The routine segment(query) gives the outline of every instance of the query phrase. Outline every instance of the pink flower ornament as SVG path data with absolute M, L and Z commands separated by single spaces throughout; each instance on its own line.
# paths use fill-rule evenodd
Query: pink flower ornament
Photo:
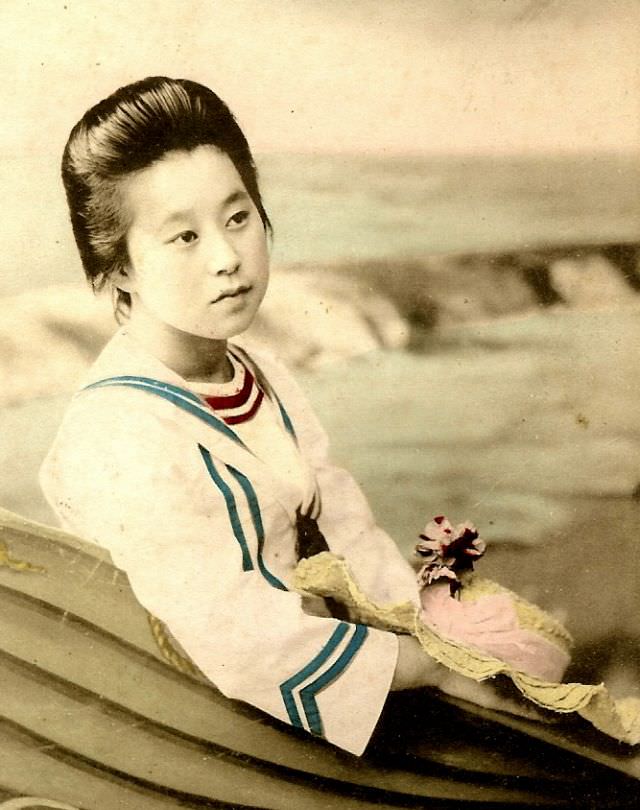
M 420 541 L 414 550 L 423 563 L 418 573 L 418 581 L 420 585 L 427 586 L 440 579 L 448 579 L 452 596 L 462 586 L 461 576 L 473 570 L 473 563 L 484 554 L 487 545 L 479 537 L 477 530 L 470 522 L 464 522 L 454 528 L 445 516 L 437 516 L 428 523 L 420 535 Z

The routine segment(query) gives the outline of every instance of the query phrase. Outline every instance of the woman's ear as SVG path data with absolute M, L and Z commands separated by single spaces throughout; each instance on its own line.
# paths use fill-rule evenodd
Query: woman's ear
M 129 265 L 122 266 L 114 273 L 112 278 L 114 287 L 131 294 L 135 289 L 133 268 Z

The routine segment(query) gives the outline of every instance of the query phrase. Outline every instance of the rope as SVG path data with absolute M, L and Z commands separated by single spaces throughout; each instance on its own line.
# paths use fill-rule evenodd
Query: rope
M 164 623 L 150 613 L 147 613 L 148 620 L 153 637 L 163 657 L 175 668 L 184 674 L 190 675 L 194 677 L 201 677 L 201 673 L 189 659 L 181 654 L 175 647 L 171 641 L 168 634 Z
M 182 673 L 201 678 L 201 673 L 190 660 L 177 650 L 170 639 L 165 626 L 160 620 L 151 614 L 147 613 L 149 623 L 153 637 L 163 657 L 175 668 Z M 11 570 L 23 572 L 27 571 L 39 573 L 45 573 L 47 569 L 23 560 L 19 560 L 12 557 L 6 544 L 0 540 L 0 567 L 6 567 Z M 6 806 L 6 804 L 0 804 L 0 810 Z

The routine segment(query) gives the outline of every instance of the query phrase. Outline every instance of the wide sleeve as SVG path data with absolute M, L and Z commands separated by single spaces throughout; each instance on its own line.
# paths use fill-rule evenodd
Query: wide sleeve
M 410 601 L 419 606 L 419 593 L 414 572 L 394 541 L 377 523 L 367 500 L 358 484 L 347 470 L 332 464 L 328 437 L 306 397 L 297 383 L 281 363 L 268 354 L 259 353 L 258 362 L 270 379 L 292 422 L 300 448 L 312 468 L 317 480 L 321 497 L 321 510 L 318 522 L 331 551 L 344 558 L 363 591 L 372 599 L 382 605 Z
M 44 492 L 66 527 L 109 549 L 115 564 L 126 572 L 137 598 L 146 609 L 163 621 L 198 667 L 225 695 L 251 704 L 285 722 L 319 736 L 355 754 L 361 754 L 371 736 L 387 696 L 396 666 L 398 644 L 396 636 L 357 624 L 307 615 L 302 609 L 300 596 L 288 590 L 285 581 L 267 573 L 255 533 L 255 506 L 262 510 L 261 520 L 267 533 L 273 523 L 269 503 L 250 503 L 246 497 L 247 479 L 212 455 L 172 422 L 148 413 L 138 419 L 127 406 L 126 393 L 101 390 L 103 421 L 99 416 L 68 418 L 43 468 L 41 478 Z M 281 522 L 279 531 L 292 530 L 287 520 Z

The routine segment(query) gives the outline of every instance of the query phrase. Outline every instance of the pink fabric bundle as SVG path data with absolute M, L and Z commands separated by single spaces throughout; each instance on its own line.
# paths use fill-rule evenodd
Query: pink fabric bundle
M 552 682 L 560 682 L 570 661 L 569 653 L 533 629 L 521 626 L 513 596 L 506 592 L 483 594 L 477 598 L 459 599 L 465 578 L 471 574 L 473 563 L 485 552 L 485 545 L 472 525 L 466 522 L 454 528 L 445 517 L 439 516 L 427 524 L 415 552 L 424 560 L 417 577 L 421 588 L 421 617 L 424 623 L 442 636 L 501 660 L 521 672 Z
M 421 592 L 421 617 L 424 623 L 443 636 L 479 650 L 508 664 L 519 671 L 550 682 L 560 682 L 570 661 L 568 653 L 536 632 L 520 627 L 517 614 L 512 598 L 507 594 L 486 595 L 472 601 L 462 601 L 450 595 L 449 588 L 441 583 L 423 588 Z

